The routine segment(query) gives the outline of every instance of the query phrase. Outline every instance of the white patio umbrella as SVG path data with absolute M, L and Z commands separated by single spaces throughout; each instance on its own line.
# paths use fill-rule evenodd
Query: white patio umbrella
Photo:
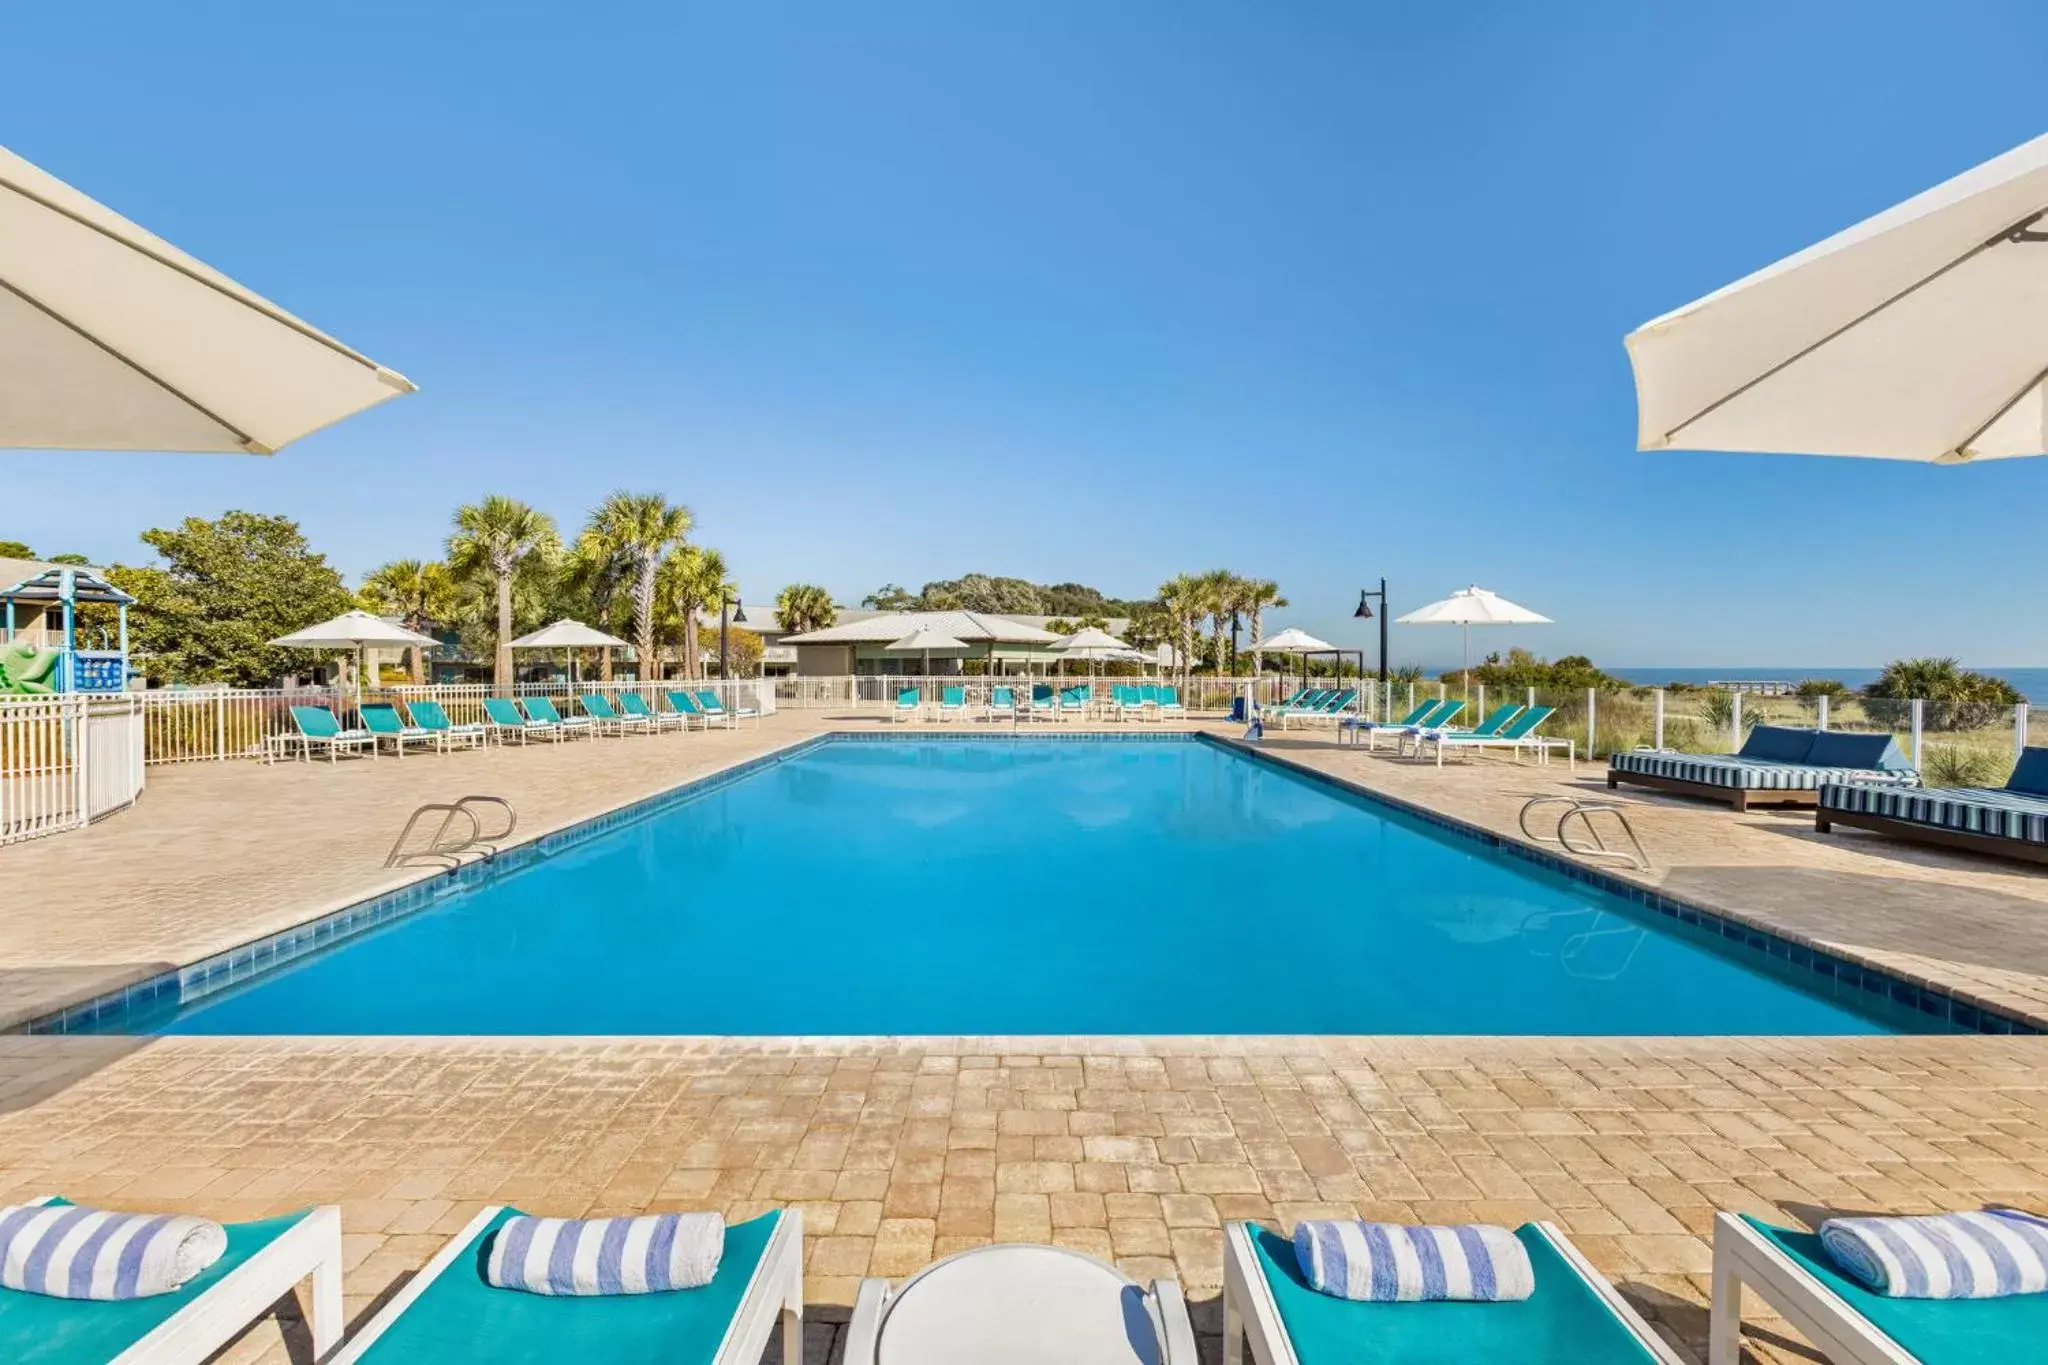
M 595 629 L 575 620 L 564 618 L 510 642 L 510 649 L 549 649 L 560 648 L 572 651 L 569 655 L 570 683 L 575 683 L 575 650 L 581 648 L 601 648 L 626 647 L 628 642 Z
M 370 647 L 431 647 L 440 643 L 431 637 L 358 609 L 271 641 L 272 646 L 315 649 L 355 649 L 357 656 L 355 679 L 357 697 L 360 701 L 364 652 Z
M 2048 453 L 2048 136 L 2043 136 L 1639 328 L 1625 339 L 1638 388 L 1639 448 L 1785 452 L 1956 463 Z
M 1548 624 L 1551 619 L 1475 585 L 1397 618 L 1401 624 L 1457 624 L 1463 628 L 1463 673 L 1469 685 L 1470 628 L 1474 625 Z
M 1302 656 L 1319 653 L 1335 653 L 1338 648 L 1298 628 L 1290 627 L 1279 631 L 1252 646 L 1253 653 L 1268 652 Z M 1306 667 L 1304 662 L 1303 682 L 1306 683 Z
M 885 647 L 888 652 L 921 653 L 923 657 L 922 676 L 929 676 L 929 659 L 932 652 L 963 652 L 969 648 L 967 644 L 930 625 L 923 625 Z
M 416 388 L 410 381 L 344 345 L 4 148 L 0 148 L 0 430 L 0 447 L 271 454 L 295 439 Z
M 1065 657 L 1092 661 L 1127 658 L 1134 652 L 1128 644 L 1098 628 L 1085 627 L 1049 646 L 1049 650 Z

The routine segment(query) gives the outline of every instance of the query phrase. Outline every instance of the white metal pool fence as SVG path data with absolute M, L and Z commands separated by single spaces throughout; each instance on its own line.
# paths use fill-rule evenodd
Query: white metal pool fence
M 259 758 L 273 736 L 293 733 L 292 705 L 330 708 L 344 727 L 358 724 L 356 693 L 345 688 L 167 689 L 114 696 L 0 698 L 0 844 L 72 828 L 131 803 L 142 788 L 144 765 Z M 2048 724 L 2036 724 L 2030 708 L 1842 697 L 1757 696 L 1720 689 L 1502 689 L 1474 685 L 1456 723 L 1474 725 L 1503 703 L 1552 707 L 1541 732 L 1574 741 L 1591 757 L 1638 747 L 1729 753 L 1756 723 L 1893 734 L 1916 766 L 1949 784 L 1998 785 L 2028 744 L 2048 746 Z M 969 715 L 986 714 L 992 688 L 1005 687 L 1027 702 L 1033 685 L 1062 689 L 1091 683 L 1095 700 L 1106 702 L 1115 686 L 1170 687 L 1190 715 L 1221 718 L 1248 689 L 1261 706 L 1274 706 L 1302 689 L 1293 677 L 1084 676 L 1063 678 L 874 675 L 648 682 L 526 683 L 508 689 L 514 697 L 546 696 L 573 713 L 576 695 L 637 693 L 657 710 L 670 709 L 664 694 L 671 689 L 712 690 L 728 708 L 831 710 L 870 715 L 894 711 L 899 693 L 912 688 L 935 716 L 948 688 L 958 688 Z M 484 700 L 508 693 L 486 683 L 430 686 L 388 685 L 365 690 L 362 701 L 437 701 L 457 725 L 485 719 Z M 1345 709 L 1369 719 L 1400 718 L 1422 701 L 1459 695 L 1456 682 L 1376 684 L 1369 680 Z
M 134 802 L 145 784 L 142 757 L 143 708 L 139 693 L 110 696 L 64 695 L 0 699 L 0 845 L 80 827 Z

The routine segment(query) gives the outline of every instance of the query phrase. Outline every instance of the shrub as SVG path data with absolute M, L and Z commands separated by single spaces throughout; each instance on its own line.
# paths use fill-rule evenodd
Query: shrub
M 1962 745 L 1926 745 L 1921 771 L 1923 782 L 1929 787 L 2000 787 L 2010 775 L 2012 764 L 2009 758 L 1993 750 L 1964 744 Z
M 1814 699 L 1825 697 L 1832 699 L 1844 697 L 1849 694 L 1850 690 L 1846 683 L 1839 679 L 1827 678 L 1813 678 L 1799 681 L 1795 694 L 1804 699 Z
M 1895 728 L 1909 723 L 1911 699 L 1919 699 L 1931 704 L 1923 710 L 1923 726 L 1946 731 L 1981 729 L 1994 723 L 2014 706 L 2027 699 L 2006 681 L 1959 667 L 1954 658 L 1921 658 L 1892 661 L 1864 691 L 1866 712 L 1874 723 Z

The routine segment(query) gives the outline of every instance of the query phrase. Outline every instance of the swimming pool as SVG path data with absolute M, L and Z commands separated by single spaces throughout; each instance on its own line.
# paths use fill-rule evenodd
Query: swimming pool
M 1201 739 L 1165 736 L 1127 739 L 829 738 L 434 901 L 398 919 L 196 1000 L 124 1010 L 94 1025 L 101 1031 L 227 1034 L 1534 1034 L 1843 1034 L 1933 1030 L 1946 1024 L 1687 925 L 1380 803 Z

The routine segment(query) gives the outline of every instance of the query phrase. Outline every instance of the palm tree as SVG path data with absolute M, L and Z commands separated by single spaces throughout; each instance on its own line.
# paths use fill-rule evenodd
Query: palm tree
M 1196 624 L 1205 612 L 1201 582 L 1193 576 L 1181 574 L 1161 585 L 1158 592 L 1159 604 L 1173 624 L 1180 654 L 1182 680 L 1184 685 L 1191 665 Z
M 782 589 L 776 599 L 776 613 L 782 631 L 787 634 L 801 634 L 828 628 L 836 622 L 837 610 L 828 592 L 820 586 L 809 584 L 791 584 Z
M 431 626 L 448 622 L 457 606 L 457 588 L 445 565 L 439 562 L 402 559 L 383 564 L 365 576 L 356 596 L 364 609 L 380 615 L 397 615 L 406 627 L 426 634 Z M 408 672 L 413 684 L 425 683 L 426 647 L 408 648 Z
M 586 616 L 593 625 L 608 632 L 619 629 L 617 606 L 631 576 L 632 566 L 620 547 L 592 527 L 587 527 L 567 550 L 559 595 L 567 615 Z M 609 648 L 599 651 L 599 677 L 609 683 L 613 675 L 613 651 Z
M 454 518 L 455 531 L 447 541 L 447 562 L 454 575 L 489 581 L 496 599 L 494 682 L 501 687 L 510 685 L 515 677 L 511 650 L 514 578 L 527 564 L 549 562 L 560 550 L 559 536 L 553 518 L 516 499 L 494 494 L 477 503 L 459 507 Z
M 1224 635 L 1237 610 L 1239 578 L 1228 570 L 1216 569 L 1199 576 L 1202 612 L 1210 618 L 1214 672 L 1220 677 L 1225 670 Z
M 703 676 L 701 652 L 697 638 L 699 614 L 708 606 L 736 594 L 736 586 L 731 582 L 723 556 L 715 549 L 685 545 L 668 554 L 657 574 L 657 591 L 663 639 L 674 641 L 680 649 L 684 678 L 697 679 Z
M 1284 607 L 1290 604 L 1280 593 L 1277 582 L 1271 580 L 1247 579 L 1241 581 L 1241 607 L 1248 614 L 1250 631 L 1254 640 L 1254 674 L 1262 672 L 1262 652 L 1256 646 L 1263 638 L 1263 614 L 1268 607 Z
M 633 611 L 634 647 L 646 673 L 659 675 L 655 665 L 657 576 L 664 558 L 682 542 L 694 523 L 690 511 L 681 505 L 671 505 L 660 494 L 637 494 L 620 491 L 612 493 L 590 516 L 589 530 L 605 545 L 612 547 L 625 563 Z

